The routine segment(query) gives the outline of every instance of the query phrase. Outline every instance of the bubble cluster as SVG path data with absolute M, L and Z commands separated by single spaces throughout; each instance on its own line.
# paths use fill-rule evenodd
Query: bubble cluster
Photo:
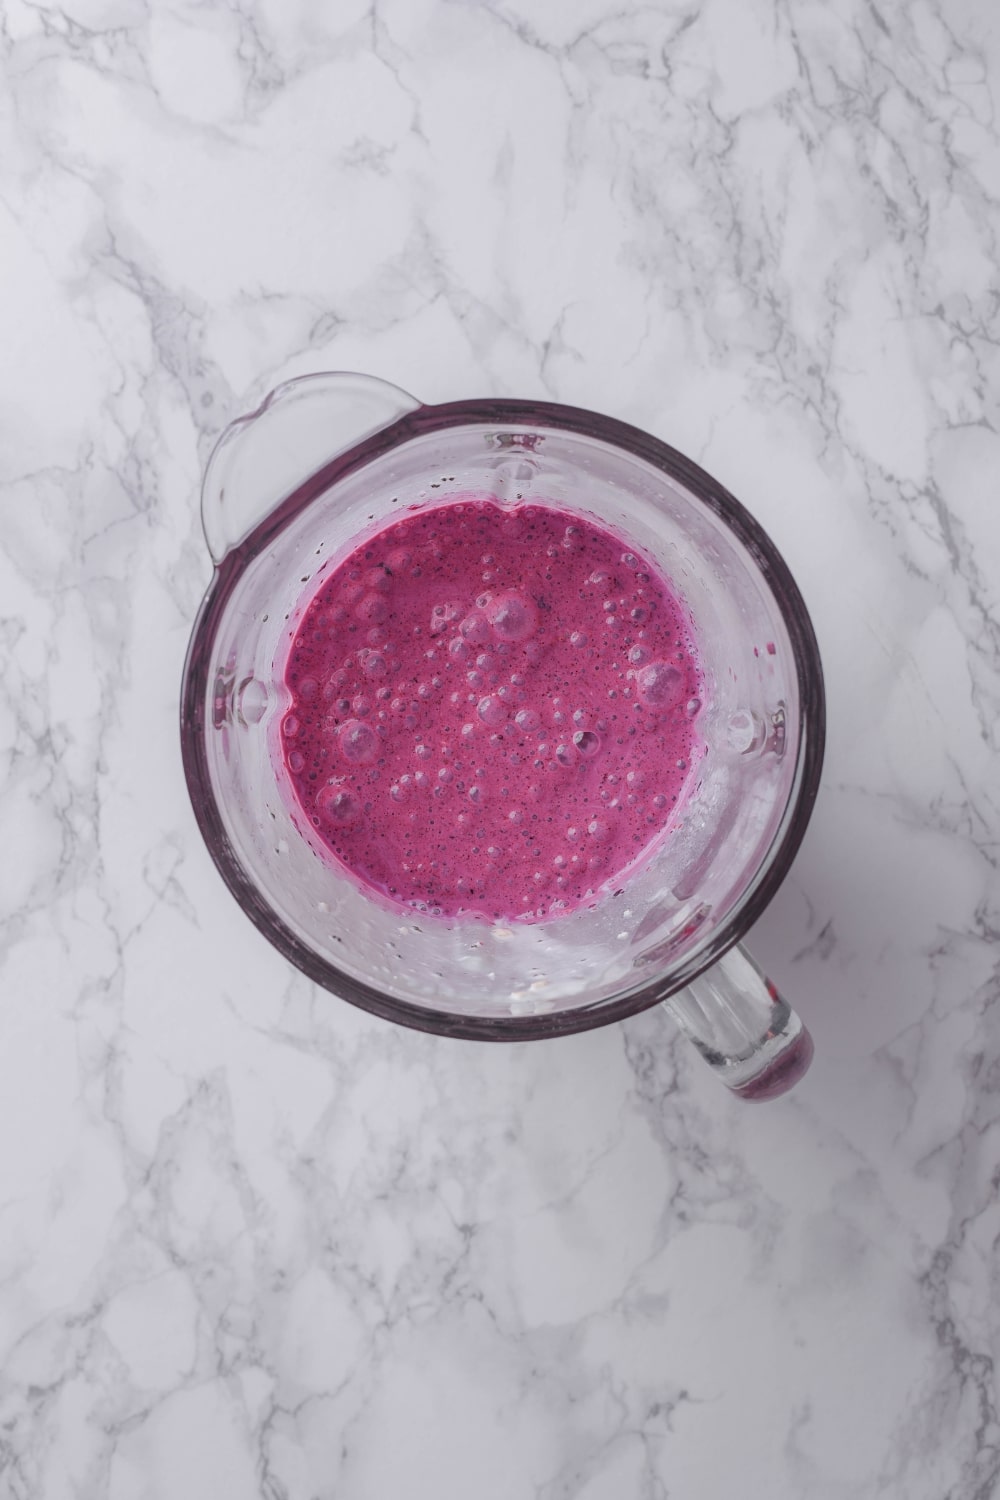
M 470 912 L 495 920 L 542 921 L 593 903 L 669 826 L 704 753 L 698 730 L 704 688 L 685 611 L 652 564 L 612 532 L 552 504 L 504 506 L 472 496 L 406 513 L 332 568 L 295 618 L 284 674 L 291 700 L 279 736 L 283 767 L 312 826 L 328 850 L 364 882 L 412 909 L 446 918 Z

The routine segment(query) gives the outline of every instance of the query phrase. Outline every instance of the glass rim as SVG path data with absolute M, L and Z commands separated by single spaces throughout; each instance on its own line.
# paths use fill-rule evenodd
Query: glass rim
M 307 977 L 336 996 L 382 1018 L 424 1032 L 472 1040 L 523 1041 L 567 1035 L 622 1020 L 666 999 L 708 969 L 739 941 L 766 908 L 785 879 L 804 836 L 818 792 L 825 747 L 826 716 L 822 665 L 815 633 L 800 591 L 775 543 L 742 504 L 701 467 L 663 441 L 620 420 L 577 407 L 530 399 L 480 398 L 416 408 L 323 465 L 274 508 L 217 565 L 193 626 L 183 672 L 180 705 L 181 758 L 195 817 L 209 853 L 234 898 L 265 938 Z M 211 781 L 206 741 L 206 711 L 213 644 L 223 613 L 245 567 L 264 550 L 289 521 L 341 479 L 411 439 L 455 428 L 484 424 L 558 431 L 595 439 L 637 457 L 682 486 L 697 501 L 711 510 L 751 555 L 782 616 L 791 643 L 799 696 L 798 749 L 793 786 L 778 829 L 747 890 L 716 930 L 684 962 L 616 995 L 544 1014 L 480 1016 L 429 1007 L 392 996 L 354 977 L 313 951 L 275 911 L 244 868 L 228 836 Z

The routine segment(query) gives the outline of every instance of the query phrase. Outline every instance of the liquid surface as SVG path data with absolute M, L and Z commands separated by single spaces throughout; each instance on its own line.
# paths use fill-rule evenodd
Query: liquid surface
M 301 616 L 284 670 L 292 704 L 281 725 L 283 762 L 297 799 L 325 845 L 361 882 L 411 907 L 448 917 L 472 912 L 496 920 L 541 920 L 590 904 L 657 841 L 672 819 L 701 750 L 694 723 L 700 706 L 701 676 L 686 616 L 665 578 L 620 536 L 568 511 L 544 505 L 508 507 L 477 499 L 413 512 L 360 546 L 331 571 Z

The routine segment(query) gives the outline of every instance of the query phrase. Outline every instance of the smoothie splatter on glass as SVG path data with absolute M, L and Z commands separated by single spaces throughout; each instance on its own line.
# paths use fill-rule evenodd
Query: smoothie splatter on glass
M 283 764 L 302 809 L 327 848 L 361 883 L 409 907 L 449 917 L 473 913 L 494 920 L 543 920 L 591 904 L 665 833 L 703 748 L 695 727 L 703 683 L 687 616 L 666 578 L 622 537 L 584 517 L 549 505 L 501 506 L 487 498 L 416 511 L 361 544 L 329 573 L 299 620 L 284 671 L 292 702 L 281 726 Z

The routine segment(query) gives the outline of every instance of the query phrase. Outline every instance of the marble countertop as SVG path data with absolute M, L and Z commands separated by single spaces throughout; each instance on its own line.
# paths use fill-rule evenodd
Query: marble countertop
M 0 1493 L 4 1500 L 381 1500 L 606 1500 L 767 1496 L 769 1500 L 987 1500 L 1000 1492 L 998 1236 L 1000 1136 L 1000 523 L 997 496 L 1000 365 L 1000 22 L 990 0 L 686 0 L 623 10 L 594 0 L 340 0 L 339 4 L 244 0 L 6 0 L 0 30 L 6 84 L 0 105 L 2 790 L 0 892 Z M 176 720 L 183 651 L 211 569 L 196 515 L 200 466 L 222 425 L 280 377 L 322 367 L 369 370 L 433 401 L 498 393 L 571 402 L 627 419 L 686 450 L 739 495 L 783 549 L 808 599 L 826 660 L 831 728 L 823 789 L 803 850 L 752 944 L 816 1036 L 814 1070 L 786 1100 L 755 1108 L 728 1098 L 659 1012 L 561 1042 L 490 1048 L 398 1031 L 314 989 L 260 939 L 225 891 L 197 832 L 181 775 Z

